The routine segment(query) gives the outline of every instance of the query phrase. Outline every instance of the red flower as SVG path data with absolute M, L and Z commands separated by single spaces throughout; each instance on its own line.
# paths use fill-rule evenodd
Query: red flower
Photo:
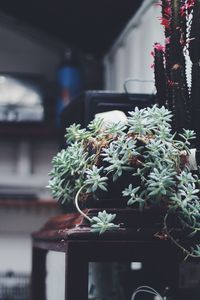
M 152 51 L 151 50 L 150 55 L 154 57 L 155 55 L 154 51 Z
M 180 10 L 180 14 L 182 17 L 186 15 L 186 11 L 188 11 L 193 8 L 195 1 L 196 0 L 187 0 L 185 4 L 181 6 Z
M 170 43 L 170 37 L 166 37 L 168 38 L 165 38 L 165 43 L 166 45 Z
M 170 24 L 169 19 L 162 17 L 158 19 L 162 22 L 160 24 L 164 26 L 166 28 L 170 28 Z
M 155 48 L 156 50 L 161 52 L 165 52 L 165 46 L 161 45 L 160 43 L 156 43 L 154 46 L 154 50 Z
M 164 16 L 168 18 L 170 17 L 171 13 L 171 7 L 166 7 L 164 10 Z
M 151 56 L 155 57 L 155 49 L 160 52 L 163 52 L 164 54 L 165 50 L 165 46 L 161 45 L 160 43 L 156 43 L 155 45 L 154 43 L 154 51 L 152 51 L 150 52 Z M 154 68 L 155 66 L 156 65 L 152 64 L 151 63 L 150 68 Z
M 172 87 L 174 84 L 175 83 L 171 80 L 167 80 L 169 81 L 167 82 L 169 87 Z
M 154 45 L 154 51 L 152 51 L 151 50 L 150 55 L 154 57 L 155 55 L 155 49 L 160 52 L 163 52 L 164 54 L 165 50 L 165 46 L 160 45 L 162 44 L 157 43 L 155 44 Z M 151 68 L 155 67 L 153 66 L 155 65 L 151 65 Z
M 170 23 L 171 11 L 172 13 L 171 8 L 171 1 L 167 1 L 166 5 L 167 6 L 163 7 L 163 13 L 162 17 L 159 18 L 160 22 L 161 20 L 161 26 L 162 24 L 165 28 L 169 28 L 170 27 Z

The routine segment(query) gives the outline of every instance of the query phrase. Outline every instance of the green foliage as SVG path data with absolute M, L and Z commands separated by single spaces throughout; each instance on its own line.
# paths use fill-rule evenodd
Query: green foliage
M 196 245 L 196 246 L 197 247 L 193 248 L 193 253 L 194 251 L 195 255 L 200 256 L 200 245 Z
M 143 210 L 145 204 L 145 200 L 141 197 L 142 195 L 142 193 L 138 193 L 138 192 L 140 189 L 140 187 L 133 187 L 133 186 L 131 183 L 127 188 L 122 191 L 122 195 L 126 197 L 129 197 L 128 203 L 126 204 L 130 205 L 137 204 L 139 205 L 139 209 L 142 210 Z M 139 195 L 141 196 L 138 196 Z
M 89 134 L 86 129 L 80 129 L 80 124 L 72 124 L 67 130 L 65 137 L 67 141 L 69 144 L 74 142 L 77 141 L 77 142 L 79 141 L 83 141 L 89 137 Z
M 149 178 L 149 182 L 147 187 L 149 194 L 147 194 L 151 197 L 156 197 L 160 199 L 162 199 L 163 196 L 167 196 L 170 197 L 173 189 L 176 185 L 174 178 L 174 177 L 176 173 L 172 168 L 168 167 L 167 168 L 163 168 L 159 169 L 160 168 L 154 168 L 150 173 L 148 177 Z
M 132 178 L 131 183 L 126 188 L 121 190 L 121 195 L 127 199 L 127 204 L 141 210 L 147 207 L 159 206 L 165 208 L 169 214 L 174 214 L 179 220 L 184 228 L 188 228 L 190 235 L 196 235 L 200 230 L 200 221 L 199 180 L 198 176 L 191 173 L 187 165 L 187 156 L 189 152 L 190 142 L 195 136 L 193 131 L 189 130 L 184 130 L 180 136 L 180 140 L 175 139 L 177 135 L 172 133 L 171 122 L 171 113 L 163 107 L 159 109 L 156 105 L 152 107 L 140 110 L 137 108 L 132 112 L 130 112 L 126 124 L 119 123 L 115 124 L 103 124 L 103 121 L 98 119 L 93 121 L 89 124 L 87 129 L 80 129 L 80 125 L 72 125 L 67 130 L 67 135 L 69 146 L 57 154 L 52 160 L 53 168 L 50 174 L 49 186 L 51 189 L 53 197 L 63 202 L 65 201 L 69 202 L 74 201 L 76 193 L 85 199 L 92 194 L 97 197 L 100 190 L 106 192 L 109 188 L 109 182 L 111 178 L 117 185 L 119 178 L 128 176 Z M 104 212 L 90 220 L 92 229 L 101 232 L 118 228 L 112 222 L 115 217 Z
M 102 131 L 103 125 L 103 120 L 100 118 L 95 118 L 93 121 L 92 120 L 88 126 L 89 131 L 90 129 L 90 134 L 95 134 L 93 135 L 100 133 L 101 129 Z
M 162 124 L 163 128 L 165 126 L 170 126 L 171 119 L 172 117 L 171 112 L 170 112 L 163 106 L 159 110 L 157 106 L 153 106 L 152 108 L 145 108 L 140 110 L 136 107 L 135 111 L 128 113 L 131 115 L 128 119 L 129 134 L 130 133 L 132 133 L 140 135 L 150 135 L 154 133 L 157 128 L 157 131 Z
M 98 214 L 99 215 L 92 218 L 92 223 L 91 227 L 93 232 L 99 232 L 101 234 L 105 232 L 105 231 L 114 230 L 118 229 L 120 227 L 111 222 L 115 219 L 116 215 L 117 214 L 109 214 L 104 210 L 103 212 L 99 212 Z
M 119 135 L 123 135 L 123 133 L 126 128 L 125 124 L 123 122 L 119 122 L 117 123 L 109 123 L 107 124 L 105 129 L 105 133 L 109 135 L 112 135 L 112 138 L 118 137 Z
M 95 192 L 99 187 L 102 190 L 107 191 L 106 185 L 107 187 L 106 180 L 109 178 L 105 177 L 101 177 L 100 172 L 101 172 L 103 168 L 102 167 L 98 169 L 97 167 L 93 165 L 92 168 L 93 169 L 86 170 L 86 174 L 87 174 L 85 182 L 85 185 L 89 187 L 88 190 L 88 192 Z
M 123 171 L 133 170 L 131 169 L 133 168 L 129 166 L 129 161 L 130 157 L 134 151 L 135 149 L 135 145 L 134 141 L 129 140 L 131 139 L 126 140 L 124 135 L 117 140 L 113 140 L 108 148 L 104 148 L 102 151 L 103 160 L 109 164 L 106 168 L 105 166 L 105 172 L 106 170 L 109 174 L 111 172 L 113 177 L 113 181 L 115 181 L 121 176 Z M 137 153 L 136 150 L 135 153 Z

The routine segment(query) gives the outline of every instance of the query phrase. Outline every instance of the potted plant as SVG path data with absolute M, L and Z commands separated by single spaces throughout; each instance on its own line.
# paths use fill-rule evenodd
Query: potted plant
M 190 171 L 188 161 L 190 143 L 195 137 L 194 132 L 190 130 L 183 130 L 182 134 L 177 135 L 172 133 L 171 123 L 172 115 L 170 111 L 164 107 L 159 108 L 155 106 L 129 112 L 127 123 L 104 123 L 102 119 L 94 119 L 87 128 L 81 129 L 79 125 L 72 124 L 67 130 L 66 134 L 67 148 L 60 151 L 53 159 L 53 168 L 50 174 L 49 186 L 52 192 L 53 197 L 57 199 L 62 203 L 67 202 L 74 202 L 77 209 L 91 224 L 91 230 L 102 233 L 108 230 L 118 230 L 119 225 L 113 223 L 115 215 L 101 210 L 97 216 L 91 217 L 83 212 L 79 204 L 87 201 L 92 195 L 94 199 L 102 196 L 101 191 L 106 192 L 110 190 L 110 183 L 114 190 L 114 184 L 118 189 L 119 197 L 122 203 L 126 202 L 131 207 L 143 213 L 146 209 L 159 208 L 164 212 L 162 220 L 162 238 L 168 237 L 189 256 L 196 257 L 200 256 L 200 246 L 191 244 L 187 247 L 183 247 L 173 236 L 172 231 L 177 225 L 189 236 L 198 236 L 200 228 L 199 176 Z M 123 178 L 125 179 L 122 185 L 118 186 L 118 182 Z

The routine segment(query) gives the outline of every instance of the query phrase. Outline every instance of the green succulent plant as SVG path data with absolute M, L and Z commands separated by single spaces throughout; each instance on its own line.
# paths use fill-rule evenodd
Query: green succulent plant
M 188 235 L 196 235 L 200 230 L 199 176 L 191 172 L 188 167 L 187 158 L 189 154 L 190 141 L 196 137 L 192 130 L 184 130 L 179 136 L 172 133 L 171 123 L 172 115 L 167 108 L 154 106 L 139 110 L 138 108 L 129 113 L 127 123 L 105 124 L 101 119 L 94 119 L 85 130 L 74 124 L 67 129 L 66 138 L 68 146 L 57 154 L 52 160 L 53 168 L 50 174 L 49 186 L 52 192 L 53 197 L 62 202 L 74 202 L 78 210 L 91 224 L 91 229 L 102 233 L 107 230 L 116 230 L 120 226 L 113 223 L 115 216 L 101 211 L 98 216 L 91 218 L 84 214 L 80 208 L 78 203 L 90 196 L 98 197 L 99 190 L 106 192 L 109 188 L 110 177 L 116 184 L 121 176 L 131 176 L 131 183 L 121 190 L 121 196 L 127 200 L 127 205 L 133 206 L 141 211 L 148 207 L 160 206 L 166 209 L 163 227 L 168 236 L 177 244 L 176 240 L 170 234 L 168 218 L 174 216 L 179 222 L 183 229 L 187 229 Z M 194 246 L 188 250 L 179 245 L 186 254 L 195 257 L 200 255 L 200 245 Z

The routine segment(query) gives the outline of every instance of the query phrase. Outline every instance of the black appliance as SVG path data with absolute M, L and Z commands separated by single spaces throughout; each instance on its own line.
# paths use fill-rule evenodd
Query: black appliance
M 131 111 L 135 109 L 135 107 L 142 108 L 153 105 L 155 102 L 155 95 L 149 94 L 136 94 L 120 93 L 108 91 L 86 91 L 79 96 L 73 99 L 64 109 L 61 115 L 61 124 L 63 132 L 65 132 L 65 128 L 69 126 L 74 123 L 79 123 L 83 127 L 87 126 L 88 123 L 94 118 L 95 114 L 108 111 L 114 110 L 118 110 L 122 111 L 126 114 L 128 114 L 128 111 Z

